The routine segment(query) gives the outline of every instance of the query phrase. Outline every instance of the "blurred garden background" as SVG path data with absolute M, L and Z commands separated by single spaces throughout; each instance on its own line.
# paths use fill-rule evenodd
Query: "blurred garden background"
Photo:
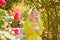
M 60 40 L 60 0 L 0 0 L 0 40 L 18 40 L 18 39 L 15 39 L 15 35 L 18 35 L 19 33 L 18 34 L 16 30 L 19 30 L 14 28 L 15 28 L 20 26 L 21 29 L 23 25 L 23 22 L 29 18 L 27 18 L 32 10 L 32 9 L 37 9 L 39 13 L 39 15 L 42 17 L 39 17 L 43 23 L 42 24 L 43 24 L 43 26 L 45 29 L 43 30 L 43 32 L 41 36 L 42 37 L 42 40 Z M 17 12 L 21 14 L 13 14 Z M 20 40 L 20 38 L 22 38 L 22 36 L 17 36 L 20 37 L 19 40 Z M 17 19 L 16 17 L 18 17 Z M 16 32 L 14 33 L 14 32 Z M 18 16 L 17 16 L 18 15 Z M 13 30 L 13 31 L 12 31 Z

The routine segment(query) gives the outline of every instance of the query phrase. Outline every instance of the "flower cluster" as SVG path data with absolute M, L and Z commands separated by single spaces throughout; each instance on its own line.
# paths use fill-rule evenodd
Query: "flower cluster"
M 24 35 L 24 34 L 22 30 L 24 30 L 22 29 L 22 30 L 20 28 L 21 25 L 20 24 L 23 24 L 21 23 L 22 17 L 23 16 L 21 11 L 18 11 L 18 10 L 8 9 L 7 11 L 6 10 L 4 11 L 4 15 L 2 14 L 4 17 L 0 18 L 4 20 L 4 23 L 5 25 L 3 26 L 5 29 L 4 29 L 5 31 L 9 31 L 7 35 L 4 35 L 4 36 L 7 36 L 8 39 L 8 36 L 10 36 L 10 34 L 9 33 L 11 33 L 11 36 L 13 34 L 14 37 L 16 37 L 16 36 L 22 36 L 22 40 Z M 5 7 L 7 3 L 6 0 L 0 0 L 0 6 Z M 14 26 L 15 28 L 13 28 Z M 3 14 L 3 11 L 2 11 Z M 12 38 L 9 38 L 12 39 Z M 17 28 L 17 27 L 19 27 Z M 9 35 L 7 36 L 7 35 Z M 6 11 L 6 12 L 5 12 Z M 15 26 L 16 26 L 16 27 Z M 4 32 L 4 31 L 3 32 Z M 4 33 L 5 34 L 5 33 Z M 15 38 L 14 39 L 15 39 Z M 20 39 L 21 39 L 21 38 Z

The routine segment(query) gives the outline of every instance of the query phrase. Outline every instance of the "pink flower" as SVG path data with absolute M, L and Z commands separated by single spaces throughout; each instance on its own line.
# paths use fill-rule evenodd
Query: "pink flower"
M 3 7 L 7 6 L 6 5 L 6 1 L 4 0 L 0 0 L 0 5 Z
M 21 13 L 17 11 L 16 11 L 14 16 L 14 20 L 18 21 L 21 17 Z
M 6 1 L 2 1 L 2 7 L 5 7 L 6 5 Z
M 11 9 L 8 9 L 8 12 L 9 14 L 13 12 L 12 11 Z
M 0 0 L 0 6 L 2 2 L 2 1 L 3 0 Z
M 7 23 L 6 28 L 9 28 L 10 26 L 10 24 L 8 24 Z
M 19 35 L 20 34 L 20 30 L 17 28 L 15 29 L 13 29 L 13 31 L 15 35 Z

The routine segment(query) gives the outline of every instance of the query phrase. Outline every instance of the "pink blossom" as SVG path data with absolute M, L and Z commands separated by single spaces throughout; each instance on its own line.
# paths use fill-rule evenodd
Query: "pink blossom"
M 0 5 L 3 7 L 7 6 L 6 5 L 6 1 L 4 0 L 0 0 Z
M 18 28 L 14 28 L 16 29 L 13 29 L 13 31 L 15 35 L 19 35 L 20 34 L 20 30 Z
M 10 26 L 10 24 L 8 24 L 7 23 L 6 28 L 9 28 Z
M 12 11 L 11 9 L 8 9 L 8 12 L 9 14 L 13 12 Z
M 21 17 L 21 13 L 17 11 L 16 11 L 14 16 L 14 20 L 18 21 Z

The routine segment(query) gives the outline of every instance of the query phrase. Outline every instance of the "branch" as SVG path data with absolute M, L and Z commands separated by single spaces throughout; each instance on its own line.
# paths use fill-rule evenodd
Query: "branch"
M 54 6 L 60 6 L 60 2 L 53 3 L 56 5 Z

